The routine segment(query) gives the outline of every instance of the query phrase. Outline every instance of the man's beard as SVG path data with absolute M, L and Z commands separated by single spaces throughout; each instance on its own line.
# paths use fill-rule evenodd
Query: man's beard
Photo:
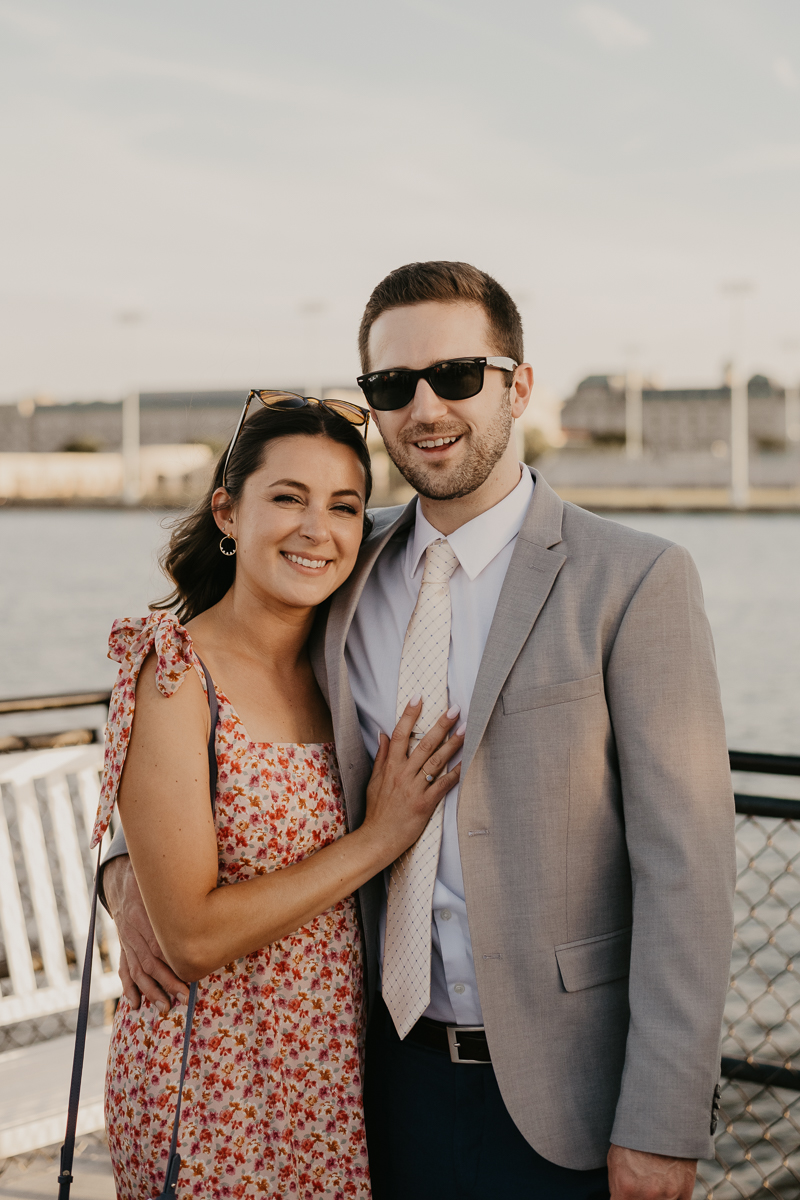
M 486 480 L 505 452 L 511 435 L 513 423 L 508 390 L 506 390 L 495 412 L 495 419 L 484 434 L 479 437 L 467 429 L 445 428 L 438 425 L 420 425 L 404 433 L 403 440 L 385 444 L 388 455 L 409 484 L 422 496 L 434 500 L 449 500 L 463 497 L 476 491 Z M 408 445 L 421 440 L 460 435 L 465 448 L 461 462 L 452 466 L 420 463 L 412 459 Z

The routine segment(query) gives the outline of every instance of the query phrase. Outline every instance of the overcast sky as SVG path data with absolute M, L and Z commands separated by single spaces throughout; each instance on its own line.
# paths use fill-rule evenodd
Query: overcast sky
M 0 218 L 0 400 L 42 393 L 61 398 L 111 397 L 125 390 L 349 381 L 357 372 L 355 330 L 370 289 L 389 269 L 414 259 L 467 259 L 492 273 L 517 297 L 525 319 L 527 352 L 538 380 L 565 395 L 584 374 L 620 370 L 632 356 L 667 383 L 717 381 L 731 342 L 724 281 L 749 279 L 756 287 L 745 303 L 745 364 L 779 376 L 799 372 L 800 348 L 800 123 L 800 6 L 796 0 L 622 0 L 610 4 L 517 0 L 161 0 L 0 0 L 0 93 L 2 100 Z

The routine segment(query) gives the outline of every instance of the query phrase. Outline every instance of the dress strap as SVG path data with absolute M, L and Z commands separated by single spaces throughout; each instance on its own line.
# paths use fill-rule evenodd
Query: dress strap
M 137 683 L 143 663 L 152 651 L 155 655 L 155 683 L 160 694 L 167 698 L 174 694 L 183 683 L 190 670 L 195 670 L 208 694 L 210 702 L 216 703 L 216 696 L 208 672 L 203 668 L 194 649 L 191 636 L 172 613 L 155 612 L 144 618 L 123 618 L 114 622 L 109 640 L 109 658 L 119 663 L 120 671 L 111 696 L 105 742 L 104 769 L 97 815 L 90 846 L 96 846 L 108 826 L 115 802 L 130 739 L 136 700 Z
M 216 753 L 216 730 L 218 722 L 219 712 L 218 700 L 215 687 L 210 674 L 202 659 L 197 655 L 197 659 L 202 669 L 206 683 L 207 695 L 210 712 L 210 721 L 211 729 L 207 748 L 209 768 L 210 794 L 212 812 L 215 812 L 216 792 L 218 769 Z

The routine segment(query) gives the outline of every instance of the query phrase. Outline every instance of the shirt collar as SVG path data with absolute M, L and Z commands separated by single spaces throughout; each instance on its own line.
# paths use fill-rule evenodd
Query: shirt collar
M 520 482 L 502 501 L 457 529 L 447 539 L 469 579 L 473 581 L 502 549 L 518 535 L 529 506 L 534 487 L 532 474 L 523 464 Z M 408 543 L 407 567 L 410 577 L 416 573 L 428 545 L 444 536 L 430 524 L 423 515 L 418 499 L 413 532 Z

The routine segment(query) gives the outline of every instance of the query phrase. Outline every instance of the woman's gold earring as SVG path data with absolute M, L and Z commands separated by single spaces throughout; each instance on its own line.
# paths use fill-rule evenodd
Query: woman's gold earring
M 234 556 L 237 551 L 237 544 L 235 539 L 230 535 L 223 535 L 220 541 L 220 550 L 223 555 L 228 556 Z M 224 544 L 226 541 L 233 542 L 233 549 L 226 549 Z

